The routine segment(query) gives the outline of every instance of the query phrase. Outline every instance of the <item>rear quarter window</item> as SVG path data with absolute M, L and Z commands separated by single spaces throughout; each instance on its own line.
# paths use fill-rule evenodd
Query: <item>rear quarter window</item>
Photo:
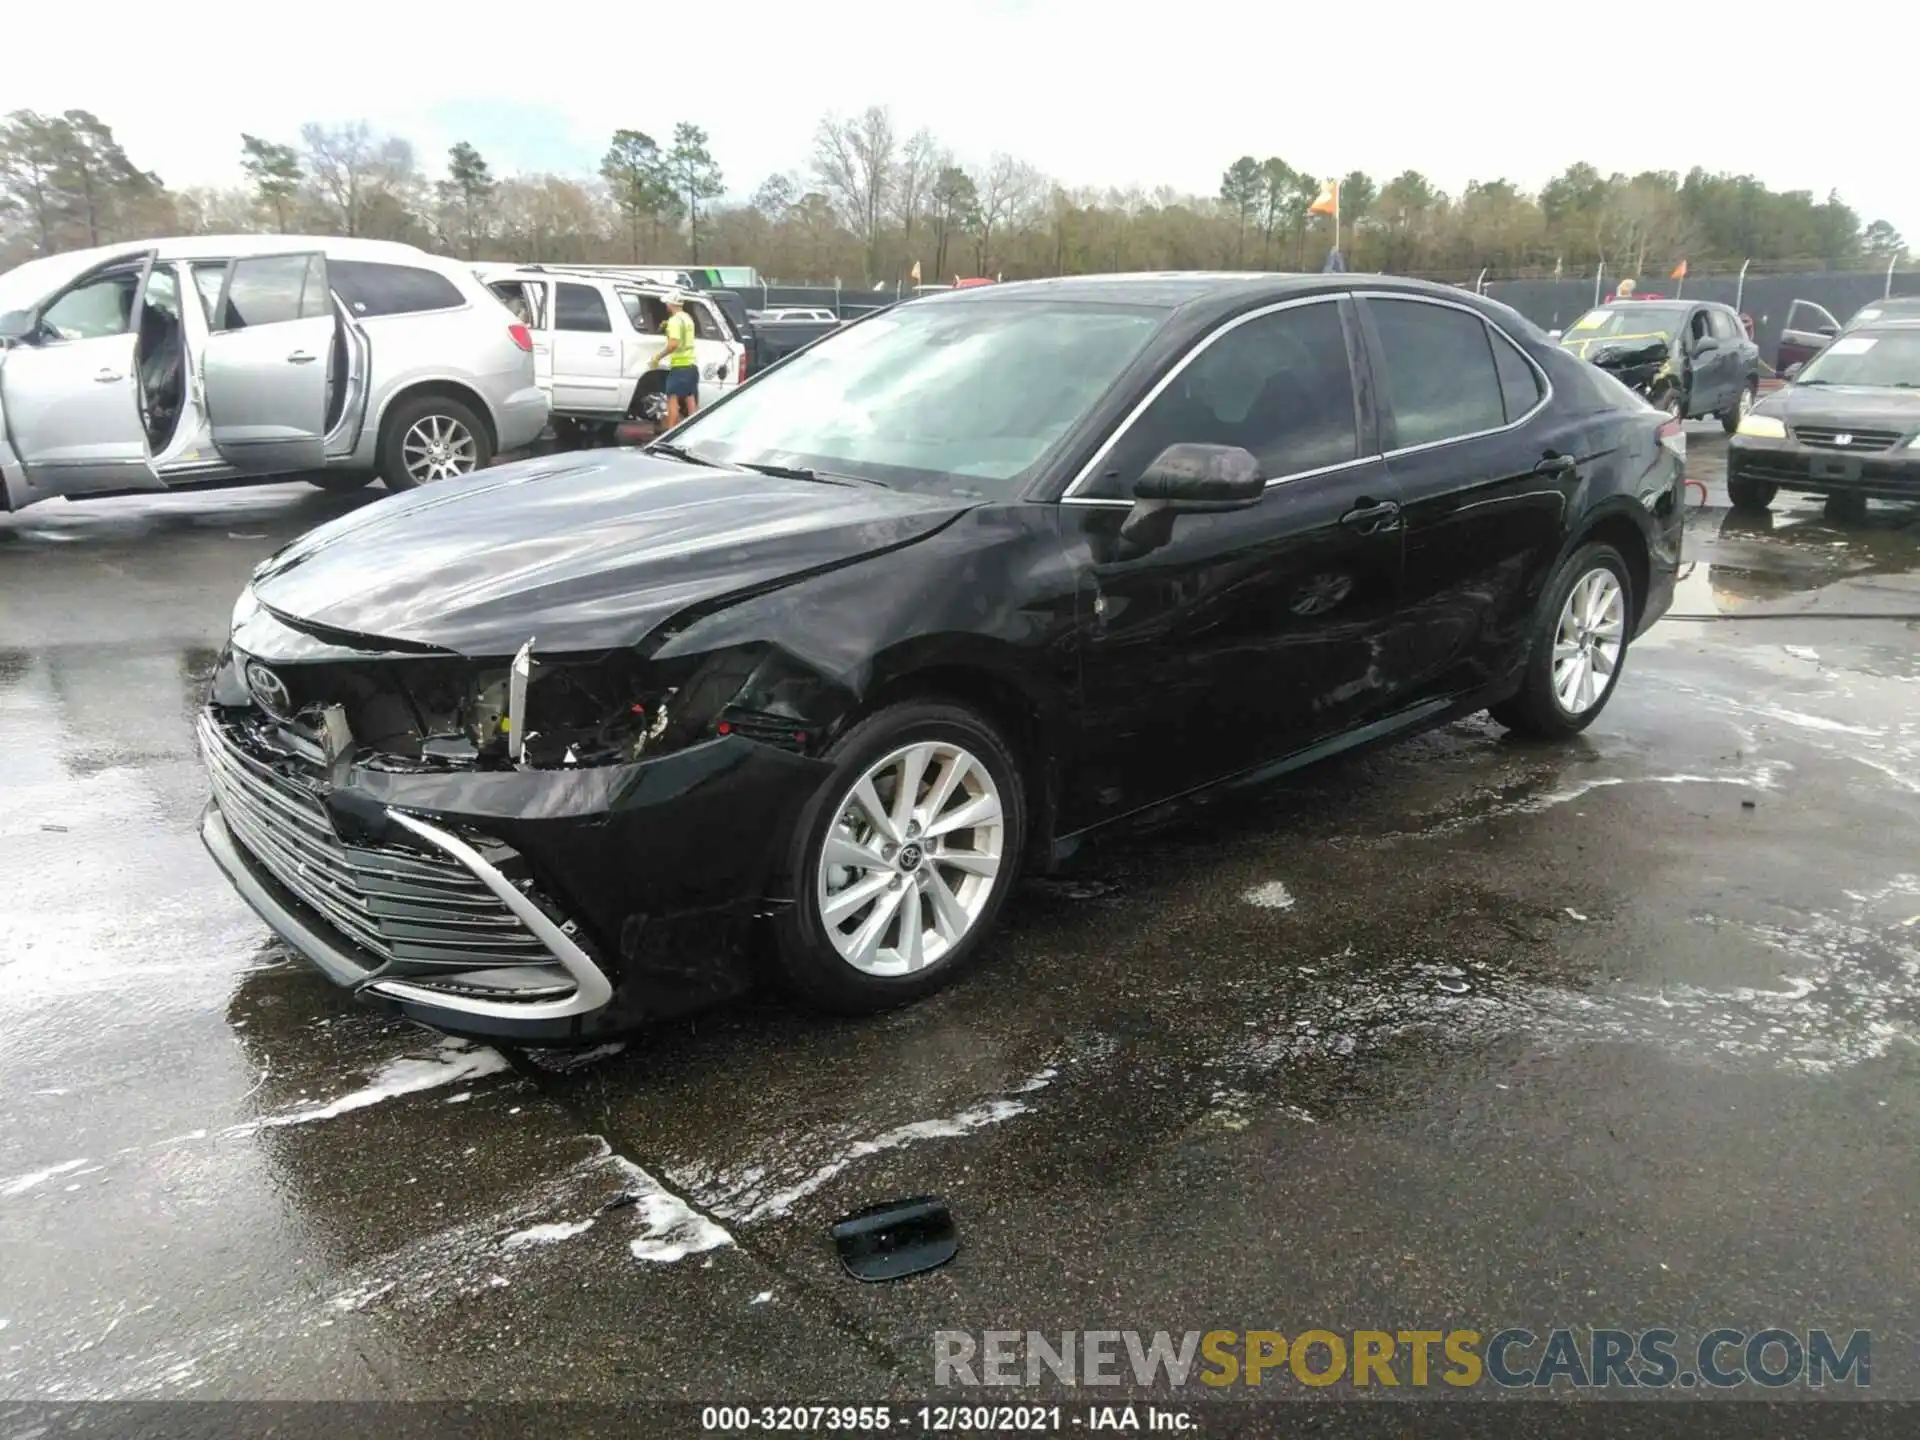
M 446 276 L 427 268 L 375 262 L 328 260 L 328 275 L 333 289 L 356 318 L 428 312 L 457 308 L 467 303 L 463 294 Z

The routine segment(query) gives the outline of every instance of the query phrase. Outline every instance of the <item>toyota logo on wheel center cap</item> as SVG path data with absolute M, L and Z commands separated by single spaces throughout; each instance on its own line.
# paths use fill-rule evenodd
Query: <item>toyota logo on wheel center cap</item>
M 904 872 L 910 872 L 918 868 L 921 863 L 923 856 L 921 846 L 916 843 L 909 843 L 901 849 L 898 859 L 899 868 Z
M 291 708 L 291 696 L 287 685 L 277 674 L 258 662 L 250 662 L 245 668 L 245 678 L 248 690 L 260 708 L 276 719 L 287 719 Z

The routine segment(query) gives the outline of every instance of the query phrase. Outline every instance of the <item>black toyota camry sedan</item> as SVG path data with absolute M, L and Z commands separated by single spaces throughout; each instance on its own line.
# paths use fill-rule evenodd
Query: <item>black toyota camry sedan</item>
M 1015 283 L 928 296 L 846 326 L 766 371 L 651 446 L 527 460 L 370 505 L 298 539 L 256 569 L 198 724 L 213 789 L 204 842 L 242 895 L 291 946 L 357 996 L 450 1031 L 537 1044 L 581 1042 L 741 990 L 763 954 L 800 999 L 834 1011 L 870 1011 L 929 993 L 976 959 L 1017 876 L 1061 861 L 1089 835 L 1193 797 L 1486 708 L 1506 727 L 1549 739 L 1578 733 L 1608 702 L 1631 642 L 1669 607 L 1682 531 L 1680 426 L 1498 304 L 1448 288 L 1382 277 L 1164 274 Z
M 1766 511 L 1781 491 L 1824 495 L 1834 519 L 1858 519 L 1872 498 L 1920 501 L 1920 320 L 1889 317 L 1848 330 L 1807 363 L 1789 369 L 1789 385 L 1764 399 L 1742 420 L 1728 447 L 1728 491 L 1733 507 L 1747 511 Z

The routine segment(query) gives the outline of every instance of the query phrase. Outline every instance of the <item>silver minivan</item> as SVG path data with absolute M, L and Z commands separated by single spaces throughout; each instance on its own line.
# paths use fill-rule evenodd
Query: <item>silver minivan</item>
M 536 440 L 547 426 L 549 399 L 536 381 L 532 337 L 467 268 L 405 244 L 331 237 L 247 235 L 156 240 L 55 255 L 0 273 L 0 510 L 16 510 L 43 500 L 184 489 L 299 477 L 331 491 L 359 488 L 378 476 L 394 491 L 459 476 Z

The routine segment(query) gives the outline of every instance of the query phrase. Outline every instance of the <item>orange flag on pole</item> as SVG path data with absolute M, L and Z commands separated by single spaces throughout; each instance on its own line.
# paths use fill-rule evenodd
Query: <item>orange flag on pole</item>
M 1319 195 L 1309 208 L 1309 215 L 1338 215 L 1338 180 L 1329 179 L 1324 181 Z
M 1675 279 L 1682 279 L 1686 278 L 1688 267 L 1686 259 L 1683 258 L 1674 268 L 1670 273 L 1670 278 Z

